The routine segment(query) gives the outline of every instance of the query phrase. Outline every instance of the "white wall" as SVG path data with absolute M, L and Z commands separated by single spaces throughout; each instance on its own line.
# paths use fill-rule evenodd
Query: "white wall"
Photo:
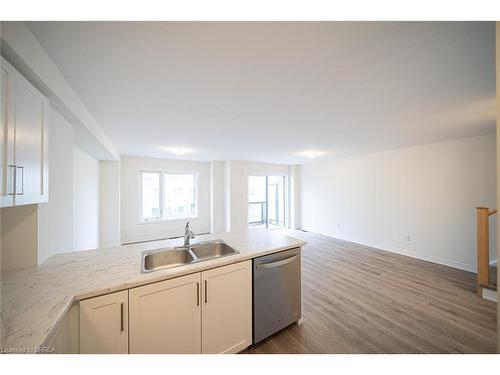
M 224 231 L 231 231 L 231 224 L 230 220 L 231 214 L 231 193 L 230 195 L 231 188 L 231 161 L 225 161 L 224 164 Z
M 49 149 L 49 201 L 38 205 L 38 265 L 55 253 L 73 251 L 73 135 L 73 126 L 55 110 L 51 108 L 50 114 Z
M 140 216 L 139 207 L 139 174 L 141 169 L 172 171 L 190 171 L 198 173 L 198 217 L 190 220 L 192 230 L 196 233 L 208 233 L 211 229 L 210 198 L 210 162 L 195 162 L 148 158 L 128 156 L 123 156 L 121 162 L 121 242 L 125 243 L 137 241 L 180 236 L 184 233 L 185 219 L 160 221 L 156 222 L 143 223 L 139 221 Z
M 37 266 L 38 231 L 38 206 L 34 204 L 0 208 L 1 223 L 0 238 L 2 251 L 1 256 L 1 271 L 16 270 L 35 267 Z
M 225 221 L 225 199 L 226 191 L 225 162 L 221 161 L 214 161 L 210 163 L 210 178 L 211 200 L 211 205 L 210 209 L 211 213 L 211 233 L 219 233 L 225 231 L 226 224 Z
M 120 197 L 120 171 L 121 167 L 120 162 L 106 161 L 100 161 L 99 192 L 99 247 L 120 246 L 120 206 L 121 202 Z
M 301 225 L 304 229 L 460 268 L 474 271 L 476 263 L 475 206 L 496 207 L 496 188 L 495 135 L 482 136 L 323 162 L 318 162 L 301 166 Z M 495 249 L 496 233 L 493 229 L 491 247 Z M 405 236 L 409 236 L 410 241 L 405 241 Z
M 230 215 L 229 221 L 231 230 L 241 230 L 248 228 L 248 175 L 255 174 L 263 174 L 281 176 L 286 176 L 288 186 L 289 169 L 289 165 L 274 164 L 240 161 L 229 161 L 230 174 L 230 197 L 229 199 L 230 205 L 229 209 Z M 289 216 L 289 206 L 285 207 L 286 218 Z M 287 197 L 289 193 L 289 187 L 285 185 L 285 193 Z
M 74 210 L 73 215 L 74 231 L 73 236 L 74 250 L 94 249 L 99 247 L 99 161 L 78 148 L 74 147 L 74 170 L 73 179 L 74 193 L 73 200 Z
M 296 229 L 300 228 L 300 199 L 299 201 L 300 193 L 300 165 L 291 165 L 289 168 L 290 194 L 290 225 L 289 225 L 291 229 Z

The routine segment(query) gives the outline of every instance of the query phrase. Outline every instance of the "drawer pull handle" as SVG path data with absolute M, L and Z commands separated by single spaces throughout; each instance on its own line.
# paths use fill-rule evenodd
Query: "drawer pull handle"
M 16 188 L 16 195 L 24 195 L 24 167 L 22 166 L 16 166 L 16 169 L 18 169 L 21 171 L 21 192 L 17 192 L 17 185 Z M 16 186 L 17 184 L 17 170 L 16 171 Z
M 207 280 L 204 281 L 205 291 L 205 301 L 203 302 L 207 303 L 208 301 L 208 285 Z
M 121 319 L 120 324 L 120 332 L 123 332 L 124 330 L 124 304 L 122 301 L 120 308 Z
M 258 264 L 256 267 L 258 269 L 266 269 L 278 267 L 292 262 L 299 256 L 297 255 L 295 255 L 281 260 L 265 263 Z
M 11 178 L 12 184 L 12 188 L 11 192 L 8 192 L 8 195 L 16 195 L 17 183 L 16 184 L 17 170 L 17 166 L 15 165 L 8 165 L 9 168 L 11 168 L 12 174 L 12 180 Z

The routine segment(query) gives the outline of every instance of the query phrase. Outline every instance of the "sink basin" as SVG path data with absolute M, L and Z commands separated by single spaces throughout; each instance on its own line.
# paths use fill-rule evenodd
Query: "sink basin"
M 205 260 L 235 254 L 239 252 L 229 246 L 221 240 L 202 242 L 191 245 L 190 249 L 195 256 L 197 260 Z
M 161 269 L 171 268 L 231 255 L 239 253 L 237 251 L 229 246 L 221 240 L 214 240 L 191 244 L 189 247 L 177 247 L 143 252 L 142 257 L 142 272 L 150 272 Z
M 159 269 L 170 268 L 185 265 L 192 263 L 195 259 L 189 250 L 185 248 L 177 248 L 175 249 L 163 249 L 154 251 L 150 251 L 143 253 L 143 271 L 148 272 L 153 271 Z

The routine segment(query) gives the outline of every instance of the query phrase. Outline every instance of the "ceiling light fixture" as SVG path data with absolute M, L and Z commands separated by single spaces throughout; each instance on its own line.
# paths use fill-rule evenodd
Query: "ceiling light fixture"
M 182 147 L 168 147 L 164 149 L 167 151 L 173 153 L 176 155 L 181 156 L 185 155 L 186 153 L 190 153 L 194 151 L 190 149 Z
M 320 151 L 308 150 L 306 151 L 300 152 L 299 155 L 306 157 L 310 159 L 315 158 L 319 156 L 321 156 L 325 154 L 325 152 Z

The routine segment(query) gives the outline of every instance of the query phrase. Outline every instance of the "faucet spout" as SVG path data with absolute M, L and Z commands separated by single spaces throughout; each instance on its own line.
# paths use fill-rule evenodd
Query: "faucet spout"
M 185 227 L 184 238 L 184 245 L 185 247 L 189 247 L 190 245 L 190 240 L 195 238 L 195 234 L 190 230 L 189 222 L 187 222 Z

